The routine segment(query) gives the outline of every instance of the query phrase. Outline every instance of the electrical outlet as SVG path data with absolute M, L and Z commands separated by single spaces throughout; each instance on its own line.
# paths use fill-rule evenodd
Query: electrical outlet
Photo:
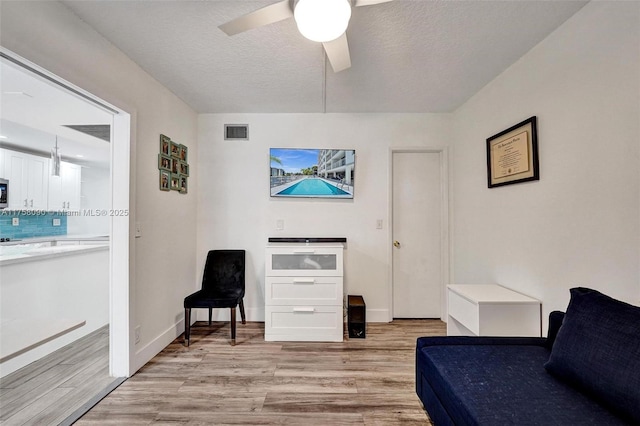
M 376 228 L 378 229 L 382 229 L 383 227 L 383 221 L 382 219 L 378 219 L 376 222 Z
M 276 220 L 276 230 L 284 230 L 284 221 L 283 219 L 280 219 Z
M 55 226 L 60 226 L 61 224 L 61 222 L 59 218 L 54 218 L 53 221 L 52 225 Z
M 134 336 L 135 344 L 138 344 L 140 341 L 140 326 L 136 326 L 134 330 Z
M 19 226 L 19 218 L 15 217 L 17 218 L 12 218 L 12 226 Z

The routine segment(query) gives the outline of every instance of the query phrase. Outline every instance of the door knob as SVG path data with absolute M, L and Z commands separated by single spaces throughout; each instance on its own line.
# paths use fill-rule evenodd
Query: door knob
M 393 247 L 400 248 L 400 242 L 396 240 L 397 241 L 394 241 L 393 245 L 395 246 Z

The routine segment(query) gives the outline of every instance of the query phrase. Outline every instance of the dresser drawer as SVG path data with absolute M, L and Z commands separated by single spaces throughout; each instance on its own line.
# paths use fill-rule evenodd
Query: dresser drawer
M 265 341 L 322 341 L 343 342 L 343 311 L 342 306 L 313 306 L 298 305 L 294 306 L 265 306 Z
M 267 276 L 265 279 L 265 301 L 266 305 L 327 305 L 342 306 L 343 302 L 343 277 L 271 277 Z
M 271 247 L 267 248 L 266 265 L 266 276 L 343 276 L 343 270 L 342 247 L 315 247 L 303 246 L 301 247 Z

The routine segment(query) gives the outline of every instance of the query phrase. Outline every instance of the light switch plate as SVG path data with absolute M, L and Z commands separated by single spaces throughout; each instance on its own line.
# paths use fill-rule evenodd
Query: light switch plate
M 12 218 L 12 226 L 19 226 L 19 218 L 15 217 L 17 218 Z

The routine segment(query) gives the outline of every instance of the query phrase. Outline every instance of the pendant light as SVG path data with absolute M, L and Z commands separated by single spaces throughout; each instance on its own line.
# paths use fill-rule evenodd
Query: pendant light
M 54 176 L 60 176 L 61 157 L 58 146 L 57 134 L 56 137 L 55 142 L 55 146 L 51 151 L 51 175 Z

